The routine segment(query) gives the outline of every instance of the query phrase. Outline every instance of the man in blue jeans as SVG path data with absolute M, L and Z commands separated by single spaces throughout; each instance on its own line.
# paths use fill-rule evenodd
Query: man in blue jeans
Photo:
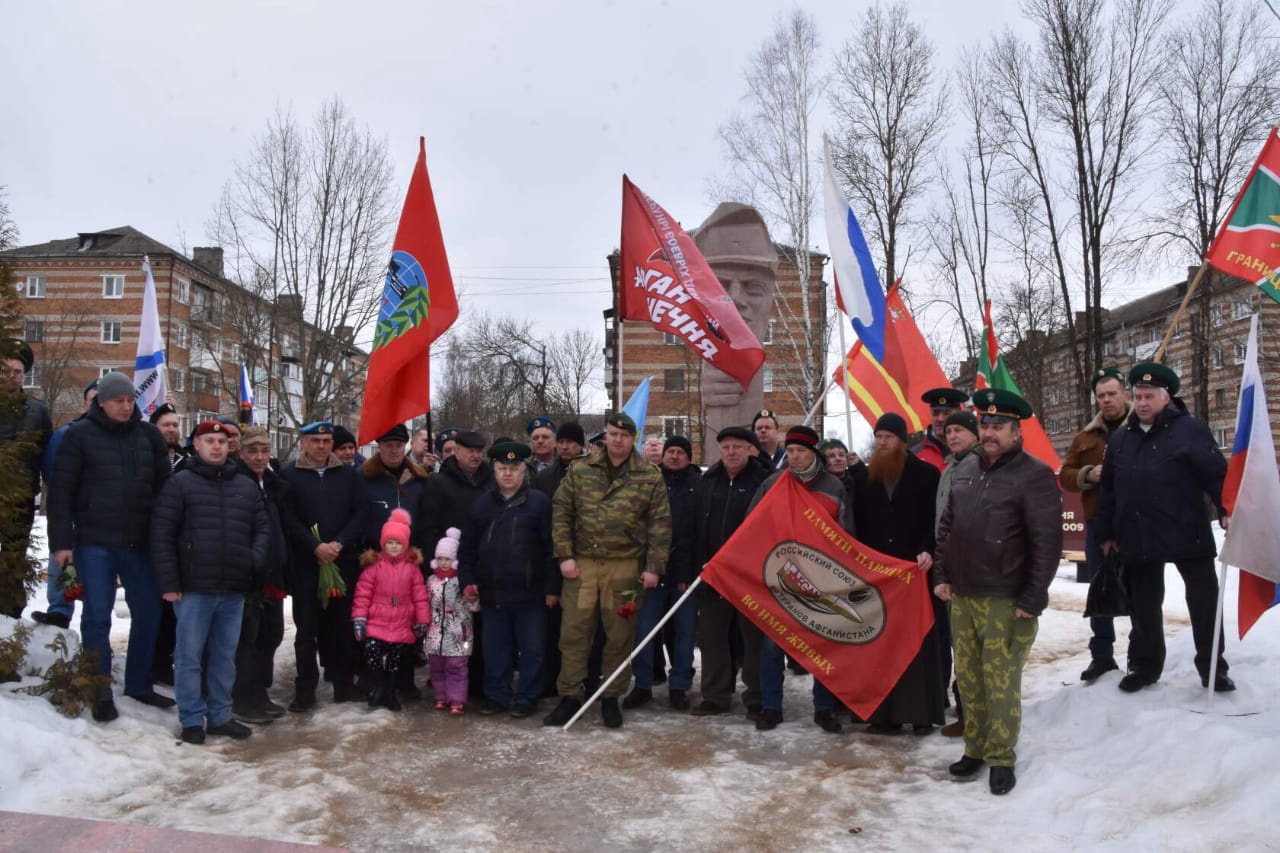
M 680 541 L 679 534 L 691 530 L 684 517 L 693 511 L 694 493 L 701 476 L 701 470 L 691 463 L 692 444 L 685 436 L 671 436 L 665 440 L 660 468 L 665 481 L 675 535 L 666 573 L 656 588 L 645 593 L 637 619 L 636 642 L 640 643 L 683 594 L 693 579 L 691 560 L 692 542 Z M 674 637 L 668 689 L 668 704 L 673 710 L 684 711 L 690 708 L 688 694 L 694 673 L 693 656 L 697 615 L 697 601 L 686 601 L 666 625 Z M 632 691 L 622 702 L 623 709 L 636 709 L 652 701 L 655 663 L 663 640 L 660 633 L 631 663 L 635 681 Z
M 167 447 L 159 431 L 140 417 L 132 382 L 121 373 L 112 372 L 99 379 L 97 395 L 82 418 L 74 422 L 63 437 L 53 462 L 53 478 L 49 488 L 48 529 L 53 558 L 60 569 L 73 561 L 84 590 L 81 632 L 85 649 L 96 654 L 99 674 L 111 674 L 112 654 L 109 637 L 117 580 L 124 586 L 131 619 L 124 687 L 126 695 L 145 704 L 162 708 L 173 707 L 175 701 L 154 692 L 150 674 L 159 622 L 160 602 L 149 551 L 151 515 L 156 495 L 170 472 Z M 95 699 L 93 718 L 107 723 L 119 716 L 109 686 Z
M 166 483 L 157 500 L 152 526 L 152 544 L 158 585 L 164 600 L 172 602 L 177 620 L 175 650 L 175 689 L 184 743 L 202 744 L 207 734 L 243 739 L 251 735 L 250 728 L 232 719 L 232 690 L 235 679 L 235 660 L 246 594 L 261 585 L 256 580 L 266 565 L 271 535 L 266 507 L 253 480 L 241 473 L 236 461 L 228 458 L 230 427 L 208 419 L 197 426 L 193 441 L 195 456 Z

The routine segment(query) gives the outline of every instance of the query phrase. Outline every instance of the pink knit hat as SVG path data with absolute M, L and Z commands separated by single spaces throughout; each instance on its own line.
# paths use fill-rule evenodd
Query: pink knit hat
M 447 529 L 445 537 L 441 538 L 437 543 L 434 554 L 435 558 L 446 557 L 456 562 L 461 532 L 458 528 L 451 527 Z M 436 568 L 436 561 L 432 559 L 431 564 L 432 568 Z
M 409 513 L 401 508 L 393 509 L 388 521 L 382 526 L 380 544 L 384 550 L 388 540 L 394 539 L 407 549 L 410 543 L 411 518 Z

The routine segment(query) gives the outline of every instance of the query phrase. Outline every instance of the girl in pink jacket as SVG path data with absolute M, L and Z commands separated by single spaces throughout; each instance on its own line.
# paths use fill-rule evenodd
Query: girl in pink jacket
M 427 632 L 430 616 L 428 596 L 420 568 L 422 554 L 418 549 L 409 547 L 411 518 L 406 510 L 394 509 L 381 531 L 381 554 L 368 549 L 361 557 L 361 564 L 365 567 L 357 583 L 353 600 L 352 614 L 355 639 L 364 646 L 369 679 L 372 683 L 367 704 L 372 708 L 382 705 L 395 712 L 401 709 L 395 685 L 396 675 L 409 648 Z

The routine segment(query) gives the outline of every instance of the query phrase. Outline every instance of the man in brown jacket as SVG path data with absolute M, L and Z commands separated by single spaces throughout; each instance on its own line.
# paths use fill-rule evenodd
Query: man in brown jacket
M 1099 410 L 1095 418 L 1073 439 L 1058 477 L 1063 489 L 1080 492 L 1086 527 L 1086 563 L 1090 580 L 1101 569 L 1104 557 L 1096 533 L 1094 518 L 1097 511 L 1106 445 L 1111 436 L 1125 421 L 1132 410 L 1129 393 L 1119 368 L 1107 367 L 1096 370 L 1092 377 L 1092 388 Z M 1119 669 L 1113 651 L 1115 636 L 1113 619 L 1109 617 L 1094 617 L 1089 620 L 1092 634 L 1089 646 L 1092 661 L 1080 676 L 1083 681 L 1091 683 L 1107 672 Z
M 965 704 L 964 756 L 948 768 L 955 777 L 973 776 L 985 762 L 991 766 L 989 785 L 993 794 L 1005 794 L 1015 786 L 1014 762 L 1021 717 L 1021 674 L 1037 631 L 1037 617 L 1048 604 L 1048 589 L 1059 562 L 1062 543 L 1061 494 L 1050 468 L 1022 450 L 1020 420 L 1031 416 L 1031 408 L 1022 398 L 1005 390 L 987 388 L 973 394 L 984 453 L 971 455 L 957 466 L 952 492 L 938 530 L 934 593 L 950 603 L 956 674 Z

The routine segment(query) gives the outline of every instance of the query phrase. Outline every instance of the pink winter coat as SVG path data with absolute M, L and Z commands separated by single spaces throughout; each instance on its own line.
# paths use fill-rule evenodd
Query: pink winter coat
M 357 583 L 353 599 L 352 619 L 363 618 L 367 620 L 367 636 L 390 643 L 411 644 L 417 641 L 412 628 L 416 624 L 427 624 L 430 620 L 428 595 L 419 566 L 422 559 L 421 552 L 414 547 L 393 560 L 385 555 L 369 551 L 362 556 L 362 564 L 366 565 Z

